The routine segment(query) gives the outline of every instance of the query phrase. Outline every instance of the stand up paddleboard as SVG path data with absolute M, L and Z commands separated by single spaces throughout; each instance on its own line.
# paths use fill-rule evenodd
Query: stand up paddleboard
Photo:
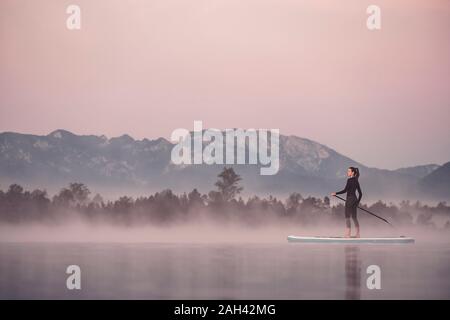
M 403 244 L 414 243 L 415 241 L 413 238 L 401 236 L 399 237 L 391 237 L 369 238 L 356 238 L 334 237 L 324 237 L 318 236 L 312 237 L 296 236 L 292 236 L 292 235 L 287 237 L 288 242 L 313 243 L 332 243 L 355 244 L 367 243 L 388 244 Z

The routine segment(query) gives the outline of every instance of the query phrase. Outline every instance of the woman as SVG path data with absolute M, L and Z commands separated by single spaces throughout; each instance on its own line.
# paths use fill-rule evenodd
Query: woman
M 359 238 L 360 236 L 360 232 L 359 223 L 357 219 L 357 207 L 362 197 L 362 192 L 358 181 L 359 175 L 359 169 L 355 167 L 348 167 L 347 173 L 348 179 L 345 188 L 341 191 L 330 194 L 333 196 L 340 194 L 347 193 L 345 208 L 346 230 L 345 237 L 351 237 L 351 226 L 350 217 L 352 218 L 355 226 L 356 232 L 354 237 Z M 358 192 L 358 197 L 356 197 L 356 189 Z

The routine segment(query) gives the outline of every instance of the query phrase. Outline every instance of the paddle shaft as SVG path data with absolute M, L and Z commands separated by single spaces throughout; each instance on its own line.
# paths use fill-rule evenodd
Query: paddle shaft
M 359 206 L 357 206 L 359 209 L 364 211 L 382 220 L 391 226 L 393 225 L 387 220 L 367 210 Z M 345 202 L 347 201 L 343 198 L 337 195 L 333 195 L 337 198 L 344 201 Z

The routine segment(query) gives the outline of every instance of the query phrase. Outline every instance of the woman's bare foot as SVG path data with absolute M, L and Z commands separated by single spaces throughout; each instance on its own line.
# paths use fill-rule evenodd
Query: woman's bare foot
M 350 238 L 351 236 L 351 229 L 349 228 L 347 228 L 344 236 L 346 238 Z

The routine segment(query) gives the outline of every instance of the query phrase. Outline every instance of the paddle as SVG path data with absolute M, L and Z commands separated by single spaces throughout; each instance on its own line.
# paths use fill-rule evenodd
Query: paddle
M 393 225 L 387 220 L 367 210 L 359 206 L 358 207 L 358 208 L 378 218 L 382 220 L 388 224 L 393 227 Z M 347 201 L 343 198 L 337 195 L 333 195 L 337 198 L 344 201 L 345 202 Z

